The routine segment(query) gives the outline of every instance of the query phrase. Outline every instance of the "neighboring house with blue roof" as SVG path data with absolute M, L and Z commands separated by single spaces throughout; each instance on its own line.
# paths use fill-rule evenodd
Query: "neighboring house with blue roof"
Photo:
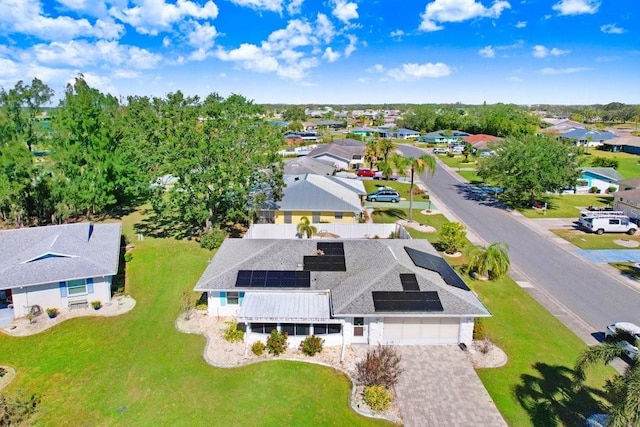
M 323 222 L 334 223 L 358 223 L 361 216 L 362 210 L 362 197 L 367 195 L 361 180 L 312 174 L 302 174 L 298 175 L 285 175 L 284 180 L 285 185 L 282 191 L 282 201 L 269 201 L 263 204 L 258 215 L 258 223 L 293 224 L 298 224 L 302 217 L 307 217 L 312 224 L 319 224 Z
M 625 178 L 613 168 L 609 167 L 586 167 L 581 169 L 580 167 L 581 175 L 576 186 L 576 193 L 588 193 L 592 187 L 596 187 L 600 193 L 606 193 L 610 188 L 614 188 L 617 192 L 619 188 L 619 182 Z
M 428 133 L 419 137 L 418 141 L 429 143 L 445 143 L 449 144 L 461 141 L 465 137 L 469 136 L 471 134 L 457 130 L 440 130 Z
M 471 344 L 475 319 L 492 316 L 487 309 L 426 239 L 248 239 L 225 239 L 193 290 L 207 294 L 209 316 L 233 316 L 246 326 L 245 342 L 247 346 L 256 341 L 265 341 L 271 330 L 276 329 L 289 334 L 288 345 L 295 348 L 306 337 L 313 334 L 325 338 L 325 345 L 332 346 L 355 344 L 440 345 Z
M 110 302 L 112 281 L 118 270 L 121 241 L 121 223 L 100 224 L 78 223 L 0 231 L 0 308 L 13 310 L 15 318 L 26 316 L 32 306 L 38 306 L 43 310 L 54 307 L 63 310 L 78 306 L 86 306 L 93 301 L 100 301 L 105 304 Z
M 602 146 L 604 142 L 617 137 L 617 135 L 609 131 L 603 131 L 591 130 L 584 128 L 576 128 L 560 134 L 559 137 L 562 139 L 573 141 L 574 145 L 578 146 L 595 147 Z
M 420 136 L 420 132 L 404 128 L 399 128 L 394 131 L 393 136 L 396 138 L 408 140 L 406 139 L 418 139 Z

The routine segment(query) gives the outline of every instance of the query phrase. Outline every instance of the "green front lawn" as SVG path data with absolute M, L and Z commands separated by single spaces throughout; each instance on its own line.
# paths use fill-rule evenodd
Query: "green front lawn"
M 363 180 L 366 192 L 369 194 L 381 188 L 386 187 L 395 189 L 399 194 L 401 199 L 409 200 L 410 196 L 410 184 L 408 183 L 389 180 Z M 421 195 L 415 194 L 417 186 L 414 184 L 414 201 L 425 201 L 425 198 Z
M 590 156 L 586 156 L 586 162 L 585 166 L 588 167 L 594 157 L 614 158 L 614 159 L 618 160 L 618 167 L 616 170 L 625 178 L 631 178 L 640 176 L 640 156 L 633 154 L 600 150 L 590 148 L 589 150 Z
M 518 209 L 523 215 L 529 218 L 539 218 L 543 217 L 554 218 L 578 218 L 582 210 L 589 206 L 600 207 L 610 206 L 613 201 L 613 196 L 597 194 L 569 194 L 565 195 L 549 195 L 539 202 L 543 203 L 546 202 L 547 206 L 546 213 L 543 209 L 525 208 Z
M 144 241 L 134 241 L 133 259 L 128 265 L 129 291 L 138 303 L 130 313 L 112 318 L 75 318 L 34 336 L 19 338 L 0 335 L 0 363 L 16 368 L 17 377 L 3 392 L 14 394 L 20 390 L 25 394 L 38 393 L 42 401 L 34 421 L 38 425 L 129 425 L 134 426 L 169 425 L 296 425 L 305 426 L 328 425 L 372 425 L 382 423 L 356 415 L 349 407 L 351 383 L 342 373 L 322 366 L 298 362 L 279 361 L 260 363 L 233 369 L 214 368 L 204 361 L 205 337 L 198 335 L 189 335 L 176 331 L 175 320 L 179 316 L 183 290 L 190 292 L 213 253 L 202 249 L 194 242 L 146 237 Z M 122 228 L 129 237 L 134 235 L 129 217 Z
M 557 229 L 551 231 L 558 236 L 564 239 L 581 249 L 628 249 L 628 247 L 615 243 L 616 240 L 620 240 L 636 242 L 640 243 L 640 235 L 635 235 L 631 236 L 623 233 L 605 233 L 601 235 L 590 233 L 580 230 Z
M 570 385 L 573 365 L 583 350 L 587 348 L 586 344 L 511 279 L 507 277 L 495 282 L 471 280 L 464 272 L 465 256 L 458 258 L 445 257 L 462 275 L 494 316 L 484 321 L 488 338 L 507 353 L 509 360 L 505 366 L 491 369 L 478 369 L 478 373 L 484 385 L 509 425 L 526 426 L 584 425 L 584 418 L 589 414 L 603 411 L 599 398 L 605 381 L 616 373 L 611 367 L 599 366 L 588 373 L 588 392 L 574 392 Z M 374 222 L 393 222 L 408 215 L 406 209 L 391 209 L 374 212 L 373 216 Z M 416 211 L 413 218 L 417 221 L 438 228 L 448 220 L 443 215 L 425 216 Z M 433 244 L 438 241 L 437 233 L 418 233 L 408 228 L 413 238 L 428 238 Z

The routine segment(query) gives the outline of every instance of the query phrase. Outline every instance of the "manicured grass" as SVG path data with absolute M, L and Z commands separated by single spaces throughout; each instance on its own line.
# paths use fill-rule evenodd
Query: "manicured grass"
M 547 206 L 546 213 L 543 209 L 525 208 L 518 209 L 523 215 L 529 218 L 539 218 L 543 217 L 554 218 L 578 218 L 581 210 L 589 206 L 599 207 L 610 206 L 613 200 L 613 196 L 607 196 L 599 194 L 569 194 L 563 195 L 548 196 L 543 202 L 547 201 Z
M 452 156 L 446 155 L 439 155 L 441 154 L 435 156 L 441 160 L 450 167 L 455 169 L 460 168 L 473 168 L 477 167 L 477 163 L 475 162 L 475 158 L 470 155 L 466 161 L 464 155 L 456 155 Z
M 17 338 L 0 335 L 0 363 L 14 366 L 18 377 L 5 391 L 11 395 L 21 389 L 25 394 L 38 393 L 43 400 L 33 422 L 38 425 L 190 425 L 375 425 L 381 422 L 358 416 L 348 405 L 351 383 L 343 374 L 325 367 L 299 362 L 280 361 L 261 363 L 241 368 L 221 369 L 210 366 L 203 359 L 205 340 L 203 336 L 183 334 L 175 329 L 183 292 L 191 290 L 213 254 L 203 250 L 194 242 L 147 238 L 143 241 L 134 240 L 133 259 L 128 265 L 129 291 L 138 303 L 132 312 L 116 318 L 74 318 L 36 336 Z M 124 229 L 127 235 L 132 236 L 131 222 L 125 222 Z
M 483 184 L 484 180 L 480 177 L 477 175 L 476 171 L 468 171 L 462 170 L 457 172 L 460 176 L 467 180 L 472 184 L 477 184 L 475 185 Z
M 618 168 L 616 169 L 620 174 L 626 178 L 631 178 L 640 176 L 640 156 L 633 154 L 600 150 L 592 148 L 588 150 L 591 155 L 585 157 L 586 164 L 583 166 L 590 166 L 592 159 L 596 157 L 613 158 L 618 160 Z
M 408 219 L 408 209 L 394 208 L 388 208 L 384 209 L 377 209 L 373 211 L 372 218 L 375 223 L 394 223 L 401 219 Z M 414 221 L 420 224 L 429 225 L 439 229 L 443 223 L 447 223 L 447 219 L 442 214 L 428 215 L 424 215 L 418 210 L 414 209 L 413 218 Z M 439 239 L 436 232 L 429 233 L 420 231 L 407 227 L 407 230 L 413 239 L 426 239 L 435 244 Z
M 507 353 L 509 360 L 504 367 L 489 369 L 478 369 L 478 374 L 493 400 L 509 425 L 524 426 L 584 425 L 584 418 L 592 413 L 604 411 L 600 397 L 605 380 L 616 374 L 612 367 L 599 366 L 589 371 L 586 389 L 578 392 L 571 388 L 572 370 L 575 362 L 583 350 L 587 348 L 586 344 L 527 293 L 508 277 L 494 282 L 472 280 L 464 272 L 467 261 L 464 256 L 457 258 L 444 257 L 448 262 L 456 268 L 494 316 L 483 320 L 487 335 L 491 341 Z M 373 217 L 375 222 L 395 222 L 399 217 L 407 214 L 406 210 L 396 209 L 390 211 L 382 211 Z M 416 211 L 415 220 L 438 228 L 447 221 L 443 215 L 425 216 Z M 437 233 L 419 233 L 424 235 L 433 243 L 438 241 Z M 413 238 L 419 237 L 408 229 Z
M 640 280 L 640 269 L 636 268 L 634 263 L 627 262 L 625 263 L 611 263 L 612 266 L 620 270 L 621 274 L 625 275 L 636 280 Z
M 410 190 L 410 184 L 408 183 L 389 180 L 363 180 L 364 186 L 367 193 L 371 193 L 383 187 L 393 188 L 400 194 L 401 199 L 405 199 L 408 201 L 410 197 L 409 188 Z M 414 202 L 428 200 L 421 195 L 415 194 L 415 192 L 417 187 L 414 183 Z
M 640 235 L 635 235 L 631 236 L 623 233 L 606 233 L 599 235 L 592 233 L 588 233 L 581 230 L 556 229 L 551 231 L 558 236 L 566 240 L 581 249 L 629 249 L 614 242 L 618 240 L 632 241 L 640 243 Z

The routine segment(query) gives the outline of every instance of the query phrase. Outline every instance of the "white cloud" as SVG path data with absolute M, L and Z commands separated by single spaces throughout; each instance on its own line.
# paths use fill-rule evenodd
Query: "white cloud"
M 522 78 L 515 76 L 509 76 L 507 80 L 514 82 L 522 82 L 523 80 Z
M 516 23 L 515 27 L 518 28 L 525 28 L 527 25 L 527 21 L 520 21 Z
M 162 41 L 162 46 L 166 48 L 171 46 L 172 43 L 170 38 L 166 36 L 165 36 Z
M 313 29 L 309 23 L 301 20 L 296 19 L 290 21 L 285 29 L 276 30 L 269 35 L 267 41 L 263 43 L 263 47 L 269 51 L 279 51 L 292 48 L 307 46 L 313 44 Z
M 316 36 L 322 39 L 327 43 L 328 43 L 334 38 L 335 34 L 334 26 L 326 15 L 318 12 L 316 22 L 316 30 L 315 32 Z
M 372 80 L 369 78 L 365 77 L 361 77 L 356 80 L 360 83 L 368 83 Z
M 483 48 L 482 48 L 478 51 L 479 55 L 485 58 L 494 58 L 495 56 L 495 49 L 490 45 Z
M 266 52 L 258 46 L 251 44 L 243 43 L 237 49 L 229 50 L 231 51 L 218 50 L 217 55 L 218 58 L 224 61 L 231 61 L 240 63 L 244 69 L 262 73 L 267 72 L 274 72 L 278 70 L 278 62 L 276 58 Z
M 556 11 L 561 15 L 571 15 L 588 14 L 592 14 L 596 13 L 600 5 L 601 4 L 599 0 L 560 0 L 559 2 L 552 6 L 552 9 Z
M 299 14 L 301 12 L 301 8 L 304 1 L 305 0 L 291 0 L 287 6 L 287 12 L 291 15 Z
M 233 3 L 240 6 L 247 7 L 258 10 L 264 10 L 276 12 L 282 12 L 282 0 L 229 0 Z
M 211 49 L 218 34 L 215 27 L 206 22 L 203 25 L 195 21 L 191 23 L 192 29 L 187 36 L 188 44 L 193 47 L 207 51 Z
M 324 52 L 323 57 L 325 59 L 330 63 L 332 63 L 336 61 L 340 58 L 340 53 L 338 52 L 333 51 L 332 47 L 327 47 Z
M 381 73 L 385 71 L 385 67 L 381 64 L 376 64 L 371 67 L 365 70 L 368 72 L 373 73 Z
M 135 71 L 129 70 L 122 69 L 118 70 L 114 70 L 113 76 L 117 78 L 130 79 L 134 79 L 140 77 L 141 73 L 139 71 Z
M 603 33 L 612 34 L 621 34 L 625 32 L 624 28 L 617 27 L 616 24 L 605 24 L 600 27 L 600 29 Z
M 117 94 L 119 92 L 108 77 L 103 76 L 90 72 L 82 72 L 84 79 L 90 87 L 97 89 L 102 92 L 105 93 Z M 70 79 L 68 83 L 73 83 L 74 79 Z
M 586 67 L 563 68 L 561 69 L 556 68 L 552 68 L 548 67 L 549 68 L 544 68 L 540 70 L 540 73 L 544 75 L 555 75 L 572 74 L 587 71 L 590 69 Z
M 162 59 L 162 56 L 136 46 L 121 45 L 114 41 L 100 41 L 93 43 L 81 40 L 66 42 L 52 42 L 48 44 L 38 44 L 33 47 L 32 51 L 39 63 L 48 65 L 77 67 L 98 66 L 107 68 L 111 66 L 125 66 L 136 69 L 148 69 L 155 68 Z
M 335 0 L 334 2 L 335 6 L 332 12 L 333 15 L 345 23 L 349 23 L 350 20 L 356 19 L 360 16 L 357 11 L 358 5 L 355 3 L 344 0 Z
M 495 1 L 490 8 L 483 7 L 482 3 L 472 0 L 435 0 L 426 6 L 424 13 L 421 15 L 422 21 L 418 29 L 429 32 L 441 30 L 445 28 L 438 24 L 450 22 L 462 22 L 470 19 L 488 17 L 493 18 L 497 18 L 501 15 L 502 11 L 511 7 L 507 1 L 501 0 Z
M 344 51 L 344 56 L 348 58 L 356 49 L 356 45 L 358 40 L 356 36 L 354 35 L 346 35 L 347 39 L 348 37 L 349 43 L 347 46 Z
M 622 58 L 618 56 L 601 56 L 596 58 L 596 62 L 604 63 L 609 62 L 613 62 L 619 60 L 623 59 Z
M 218 15 L 218 8 L 214 2 L 209 0 L 202 6 L 189 0 L 179 0 L 174 4 L 165 2 L 165 0 L 139 0 L 138 4 L 134 7 L 120 9 L 113 5 L 109 10 L 111 15 L 120 20 L 135 27 L 136 31 L 142 34 L 156 35 L 161 31 L 167 31 L 171 29 L 173 24 L 181 21 L 187 18 L 204 19 L 215 19 Z
M 541 45 L 537 45 L 533 47 L 533 56 L 537 58 L 544 58 L 548 56 L 558 56 L 565 55 L 571 52 L 570 50 L 565 50 L 554 48 L 549 49 L 546 47 Z
M 431 78 L 445 77 L 451 74 L 451 70 L 445 63 L 427 63 L 423 64 L 411 63 L 407 63 L 398 68 L 391 69 L 386 74 L 396 80 L 406 81 L 410 81 L 428 77 Z
M 390 37 L 395 38 L 402 38 L 405 34 L 405 32 L 403 30 L 399 29 L 394 31 L 393 30 L 390 34 Z

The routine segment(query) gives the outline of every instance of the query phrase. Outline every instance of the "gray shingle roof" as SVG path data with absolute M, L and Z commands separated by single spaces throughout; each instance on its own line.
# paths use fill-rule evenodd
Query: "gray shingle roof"
M 445 312 L 421 314 L 425 316 L 486 316 L 491 315 L 474 293 L 448 285 L 438 273 L 415 266 L 404 249 L 405 246 L 436 255 L 437 251 L 426 240 L 375 239 L 343 240 L 347 272 L 311 272 L 311 290 L 331 290 L 333 313 L 338 316 L 355 315 L 380 315 L 374 308 L 371 291 L 403 291 L 399 273 L 412 273 L 416 275 L 421 291 L 437 291 Z M 195 291 L 220 290 L 234 290 L 238 270 L 302 270 L 303 255 L 315 255 L 317 240 L 311 239 L 285 240 L 273 239 L 226 239 L 195 286 Z M 262 290 L 254 288 L 246 288 L 254 293 Z
M 115 275 L 118 271 L 121 223 L 98 224 L 78 223 L 0 231 L 0 289 L 10 288 L 85 278 Z
M 302 156 L 285 162 L 284 173 L 288 175 L 303 174 L 309 173 L 321 175 L 332 175 L 336 168 L 332 164 L 306 156 Z

